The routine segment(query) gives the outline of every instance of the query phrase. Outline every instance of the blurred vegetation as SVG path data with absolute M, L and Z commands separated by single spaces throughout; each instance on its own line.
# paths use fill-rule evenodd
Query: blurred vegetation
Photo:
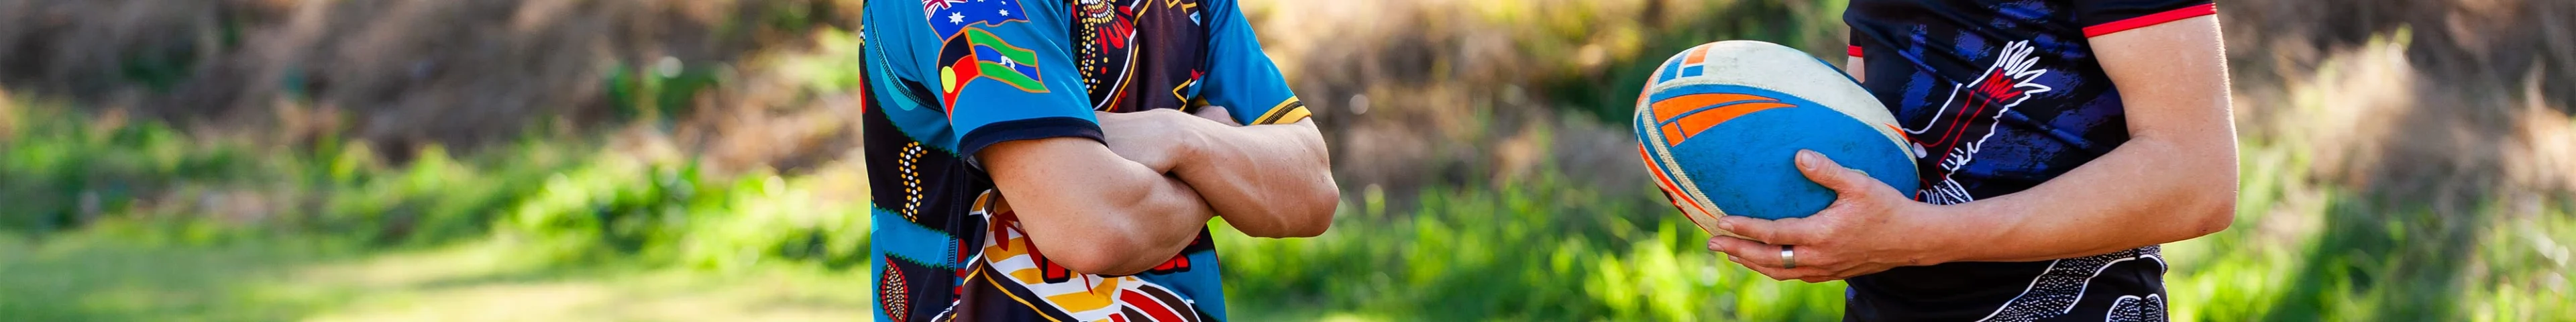
M 1430 189 L 1419 194 L 1418 208 L 1391 210 L 1383 192 L 1367 191 L 1345 209 L 1332 234 L 1312 239 L 1259 240 L 1229 233 L 1218 245 L 1226 260 L 1229 301 L 1236 317 L 1254 321 L 1325 318 L 1402 321 L 1421 320 L 1674 320 L 1703 319 L 1763 321 L 1840 319 L 1841 284 L 1780 283 L 1723 262 L 1704 247 L 1706 235 L 1676 216 L 1667 216 L 1659 196 L 1605 195 L 1565 184 L 1549 176 L 1527 184 L 1492 190 Z
M 528 139 L 472 157 L 451 157 L 433 146 L 399 167 L 374 161 L 365 144 L 351 143 L 342 148 L 290 151 L 216 139 L 193 140 L 156 121 L 122 124 L 44 104 L 12 104 L 0 142 L 0 205 L 0 276 L 0 289 L 13 294 L 63 294 L 59 297 L 0 296 L 0 316 L 46 320 L 267 320 L 296 318 L 307 306 L 333 303 L 321 297 L 236 296 L 238 280 L 377 253 L 448 252 L 461 246 L 521 266 L 505 273 L 542 276 L 661 267 L 721 272 L 802 271 L 805 277 L 864 268 L 867 226 L 857 205 L 819 201 L 810 188 L 819 177 L 784 178 L 771 174 L 704 175 L 693 163 L 651 163 L 584 148 L 594 144 Z M 374 296 L 386 289 L 335 289 L 336 294 Z M 432 260 L 411 265 L 464 265 Z
M 0 312 L 41 320 L 147 319 L 266 320 L 307 316 L 362 298 L 420 291 L 312 284 L 296 270 L 392 253 L 471 254 L 483 262 L 426 259 L 410 265 L 491 265 L 480 283 L 519 283 L 593 274 L 699 279 L 785 270 L 788 279 L 843 278 L 865 262 L 865 223 L 851 205 L 813 207 L 811 179 L 748 174 L 732 180 L 708 180 L 685 165 L 658 165 L 583 155 L 570 143 L 524 143 L 488 157 L 450 159 L 432 151 L 410 165 L 392 168 L 315 153 L 280 156 L 233 144 L 187 144 L 167 127 L 149 123 L 108 126 L 43 105 L 20 105 L 6 140 L 8 224 L 0 256 L 0 289 L 71 296 L 6 298 Z M 1647 320 L 1828 320 L 1838 316 L 1841 285 L 1769 281 L 1700 249 L 1704 234 L 1665 212 L 1654 195 L 1606 195 L 1549 177 L 1496 189 L 1433 188 L 1419 193 L 1415 206 L 1396 209 L 1382 191 L 1356 191 L 1333 233 L 1314 239 L 1255 239 L 1220 230 L 1235 317 L 1250 320 L 1356 319 Z M 2493 208 L 2478 211 L 2511 218 L 2491 223 L 2440 220 L 2457 214 L 2357 197 L 2349 192 L 2296 179 L 2309 157 L 2276 144 L 2248 144 L 2238 228 L 2167 248 L 2176 316 L 2184 320 L 2561 320 L 2576 317 L 2562 302 L 2576 217 L 2566 200 L 2543 205 L 2542 213 L 2518 216 Z M 274 218 L 226 218 L 227 202 L 276 202 L 300 209 Z M 263 189 L 269 201 L 225 199 L 229 189 Z M 713 272 L 672 277 L 652 274 L 651 266 Z M 866 306 L 865 296 L 850 296 L 837 303 Z
M 570 148 L 582 143 L 528 140 L 482 155 L 459 160 L 432 146 L 407 165 L 393 166 L 372 161 L 363 144 L 313 151 L 279 151 L 220 140 L 193 142 L 159 123 L 101 124 L 48 106 L 33 105 L 11 119 L 37 120 L 13 131 L 0 149 L 11 159 L 0 172 L 0 200 L 9 204 L 1 230 L 42 238 L 46 234 L 95 227 L 112 230 L 148 226 L 180 227 L 169 237 L 138 231 L 138 238 L 165 238 L 176 244 L 215 244 L 267 234 L 331 236 L 361 245 L 395 247 L 436 244 L 497 234 L 538 247 L 530 250 L 575 260 L 602 256 L 630 256 L 712 267 L 757 263 L 765 258 L 805 259 L 842 267 L 863 261 L 865 227 L 855 207 L 803 208 L 816 202 L 774 174 L 741 174 L 722 181 L 701 174 L 694 163 L 655 164 Z
M 510 119 L 489 142 L 388 141 L 362 134 L 370 113 L 400 113 L 346 105 L 408 105 L 443 93 L 389 100 L 351 93 L 348 77 L 295 71 L 281 82 L 283 127 L 265 134 L 266 122 L 234 123 L 115 98 L 120 90 L 48 89 L 64 78 L 189 98 L 191 85 L 224 80 L 220 51 L 263 44 L 253 14 L 215 19 L 218 31 L 187 46 L 111 45 L 120 55 L 94 74 L 21 76 L 0 89 L 38 88 L 31 96 L 0 95 L 0 320 L 844 320 L 864 318 L 870 308 L 864 178 L 845 138 L 857 132 L 835 104 L 857 80 L 856 39 L 840 1 L 750 1 L 721 11 L 703 36 L 738 52 L 658 55 L 619 52 L 565 82 L 597 90 L 564 92 L 582 99 L 523 98 L 520 102 L 582 101 L 559 114 L 599 113 L 611 117 Z M 1256 24 L 1336 137 L 1337 162 L 1389 152 L 1347 147 L 1373 141 L 1419 139 L 1478 150 L 1390 162 L 1445 164 L 1461 157 L 1472 171 L 1507 172 L 1519 157 L 1535 156 L 1523 174 L 1380 171 L 1437 178 L 1418 185 L 1374 184 L 1384 178 L 1350 178 L 1334 230 L 1318 239 L 1256 239 L 1217 226 L 1233 318 L 1241 320 L 1832 320 L 1839 317 L 1843 285 L 1768 281 L 1701 248 L 1705 237 L 1649 191 L 1618 183 L 1633 159 L 1589 157 L 1633 142 L 1597 140 L 1626 130 L 1589 124 L 1584 115 L 1617 120 L 1652 62 L 1682 48 L 1715 39 L 1764 39 L 1836 55 L 1840 1 L 1528 1 L 1463 3 L 1421 1 L 1392 21 L 1433 21 L 1405 35 L 1352 36 L 1309 21 L 1310 32 Z M 2296 61 L 2319 71 L 2238 87 L 2278 93 L 2257 95 L 2244 139 L 2238 221 L 2229 231 L 2165 247 L 2174 318 L 2184 320 L 2576 321 L 2563 295 L 2576 292 L 2576 196 L 2510 180 L 2488 181 L 2466 200 L 2435 200 L 2374 190 L 2367 180 L 2335 179 L 2356 160 L 2339 143 L 2385 141 L 2333 123 L 2371 88 L 2335 80 L 2387 78 L 2366 63 L 2405 60 L 2403 56 L 2349 64 Z M 1261 20 L 1303 22 L 1301 8 L 1265 2 L 1249 6 Z M 2550 167 L 2545 150 L 2503 170 Z M 1333 37 L 1365 50 L 1349 52 L 1312 41 Z M 2450 182 L 2441 177 L 2398 177 L 2398 183 Z M 1391 124 L 1429 132 L 1380 132 Z

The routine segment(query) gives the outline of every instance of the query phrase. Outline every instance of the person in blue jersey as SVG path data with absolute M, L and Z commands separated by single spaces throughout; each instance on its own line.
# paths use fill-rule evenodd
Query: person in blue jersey
M 1722 217 L 1720 227 L 1748 238 L 1716 237 L 1707 245 L 1735 262 L 1777 280 L 1848 281 L 1846 320 L 2001 321 L 2165 321 L 2164 260 L 2157 245 L 2215 233 L 2232 224 L 2237 179 L 2235 144 L 2223 50 L 2213 3 L 2207 0 L 1852 0 L 1844 17 L 1851 30 L 1848 72 L 1894 113 L 1912 143 L 1922 186 L 1895 189 L 1808 151 L 1795 157 L 1802 173 L 1839 194 L 1837 202 L 1811 217 L 1773 221 L 1742 217 Z
M 917 0 L 866 2 L 864 19 L 864 148 L 872 190 L 872 272 L 877 284 L 877 321 L 1224 321 L 1226 310 L 1218 258 L 1206 223 L 1217 216 L 1246 235 L 1277 238 L 1318 236 L 1329 227 L 1338 198 L 1323 140 L 1307 109 L 1285 83 L 1233 0 Z

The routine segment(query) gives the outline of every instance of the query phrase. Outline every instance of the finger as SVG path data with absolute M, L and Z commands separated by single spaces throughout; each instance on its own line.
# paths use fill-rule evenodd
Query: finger
M 1746 266 L 1781 280 L 1839 276 L 1838 272 L 1823 270 L 1824 266 L 1812 265 L 1807 262 L 1813 254 L 1800 254 L 1800 266 L 1795 268 L 1784 267 L 1783 261 L 1779 255 L 1782 248 L 1775 245 L 1762 244 L 1752 241 L 1727 237 L 1717 237 L 1710 240 L 1710 248 L 1725 253 L 1730 261 Z
M 1819 277 L 1827 281 L 1837 281 L 1846 280 L 1876 272 L 1856 266 L 1836 271 L 1819 274 Z
M 1750 263 L 1731 257 L 1732 261 L 1766 277 L 1779 281 L 1800 280 L 1823 277 L 1821 271 L 1809 268 L 1797 268 L 1793 269 L 1763 266 Z
M 1868 193 L 1871 184 L 1878 181 L 1860 171 L 1844 167 L 1820 153 L 1809 150 L 1802 150 L 1797 153 L 1796 162 L 1801 173 L 1812 181 L 1833 191 L 1842 196 L 1851 196 Z
M 1731 258 L 1756 266 L 1771 267 L 1778 267 L 1783 265 L 1779 254 L 1781 247 L 1749 240 L 1727 237 L 1714 237 L 1709 240 L 1708 246 L 1712 250 L 1727 254 Z
M 1785 218 L 1777 220 L 1770 220 L 1741 216 L 1723 216 L 1719 220 L 1720 229 L 1758 242 L 1775 245 L 1799 245 L 1808 243 L 1807 233 L 1816 222 L 1802 218 Z

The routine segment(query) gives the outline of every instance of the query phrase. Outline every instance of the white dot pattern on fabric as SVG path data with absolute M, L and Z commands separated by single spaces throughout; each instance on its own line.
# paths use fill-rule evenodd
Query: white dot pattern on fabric
M 2143 297 L 2133 295 L 2117 298 L 2104 320 L 2108 322 L 2151 321 L 2166 321 L 2164 302 L 2159 294 L 2149 294 Z
M 2082 297 L 2092 280 L 2114 264 L 2132 261 L 2151 261 L 2161 267 L 2160 246 L 2150 246 L 2095 256 L 2054 260 L 2046 271 L 2034 279 L 2026 290 L 1980 321 L 2033 321 L 2065 314 L 2072 310 Z M 2134 304 L 2126 308 L 2135 310 L 2153 308 L 2155 317 L 2163 315 L 2160 296 L 2152 307 Z

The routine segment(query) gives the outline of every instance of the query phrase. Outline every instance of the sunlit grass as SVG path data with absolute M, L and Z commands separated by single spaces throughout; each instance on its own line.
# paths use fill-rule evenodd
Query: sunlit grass
M 350 320 L 845 320 L 865 318 L 870 292 L 862 268 L 867 227 L 849 198 L 820 198 L 820 186 L 853 184 L 839 167 L 791 178 L 767 174 L 700 175 L 693 164 L 648 162 L 625 158 L 580 140 L 528 140 L 459 157 L 432 146 L 401 165 L 378 161 L 365 145 L 261 146 L 237 140 L 193 138 L 163 124 L 72 112 L 59 106 L 10 104 L 0 131 L 0 257 L 0 320 L 76 321 L 109 320 L 269 321 L 303 319 Z
M 1417 210 L 1386 212 L 1385 201 L 1363 193 L 1346 206 L 1334 231 L 1318 239 L 1256 239 L 1220 232 L 1231 302 L 1237 317 L 1252 320 L 1421 320 L 1425 319 L 1580 320 L 1837 320 L 1840 315 L 1842 285 L 1771 281 L 1724 261 L 1698 246 L 1704 235 L 1644 196 L 1605 196 L 1543 180 L 1489 191 L 1436 189 L 1424 193 Z M 2574 312 L 2560 301 L 2568 291 L 2570 236 L 2576 236 L 2576 221 L 2566 204 L 2543 205 L 2542 213 L 2517 214 L 2490 207 L 2483 215 L 2512 218 L 2480 226 L 2469 240 L 2440 239 L 2441 228 L 2414 224 L 2459 215 L 2365 197 L 2304 179 L 2307 157 L 2297 149 L 2254 142 L 2245 151 L 2237 222 L 2229 231 L 2165 247 L 2173 317 L 2179 320 L 2444 320 L 2453 317 L 2483 320 L 2568 320 Z M 2469 250 L 2450 257 L 2422 258 L 2452 247 Z M 2387 223 L 2360 223 L 2355 220 L 2395 220 Z
M 243 233 L 249 227 L 157 214 L 145 201 L 108 212 L 67 231 L 38 231 L 21 225 L 0 236 L 0 287 L 12 294 L 58 294 L 0 299 L 0 313 L 37 320 L 432 320 L 522 318 L 548 320 L 832 320 L 864 317 L 871 288 L 850 254 L 864 249 L 864 223 L 812 195 L 822 176 L 749 176 L 716 184 L 676 179 L 683 170 L 640 163 L 569 161 L 570 167 L 492 168 L 475 159 L 429 156 L 425 162 L 309 177 L 315 189 L 349 189 L 321 203 L 356 209 L 435 209 L 456 202 L 460 218 L 488 218 L 502 223 L 440 242 L 381 244 L 378 232 L 293 230 L 275 234 Z M 1842 285 L 1769 281 L 1700 249 L 1702 235 L 1648 196 L 1607 195 L 1545 177 L 1496 189 L 1430 189 L 1409 207 L 1375 194 L 1354 193 L 1332 233 L 1312 239 L 1254 239 L 1218 227 L 1234 318 L 1245 320 L 1403 321 L 1428 319 L 1577 320 L 1830 320 L 1839 317 Z M 2181 320 L 2375 320 L 2460 319 L 2499 321 L 2576 319 L 2576 310 L 2564 305 L 2576 219 L 2565 200 L 2536 205 L 2495 205 L 2460 214 L 2372 199 L 2300 178 L 2308 162 L 2299 150 L 2260 142 L 2247 144 L 2237 224 L 2226 232 L 2166 247 L 2174 316 Z M 158 145 L 48 130 L 39 125 L 0 146 L 68 159 L 158 155 L 168 160 L 215 159 L 227 146 Z M 566 214 L 589 218 L 624 211 L 708 219 L 702 223 L 643 230 L 633 251 L 618 251 L 603 224 L 567 230 L 510 221 Z M 52 160 L 9 164 L 17 176 L 82 166 L 71 186 L 86 188 L 110 174 L 155 177 L 157 165 L 190 163 L 144 159 L 105 163 Z M 218 189 L 234 173 L 275 173 L 278 164 L 327 163 L 228 156 L 238 165 L 174 185 Z M 14 189 L 61 189 L 63 183 L 12 181 Z M 2442 218 L 2486 218 L 2454 230 Z M 496 184 L 525 185 L 493 192 L 458 189 Z M 9 220 L 28 221 L 25 207 L 13 207 Z M 440 197 L 499 193 L 510 197 Z M 380 197 L 398 206 L 368 206 Z
M 506 242 L 485 242 L 402 251 L 357 251 L 314 246 L 313 242 L 288 238 L 213 246 L 178 247 L 134 244 L 110 238 L 74 234 L 49 239 L 43 244 L 25 244 L 23 236 L 0 236 L 0 282 L 0 288 L 12 296 L 0 297 L 0 316 L 22 321 L 277 321 L 282 320 L 385 321 L 525 320 L 530 321 L 814 321 L 864 319 L 870 303 L 866 279 L 815 265 L 777 264 L 726 274 L 629 266 L 565 267 L 539 262 Z
M 224 138 L 195 137 L 154 121 L 76 112 L 58 104 L 15 101 L 0 109 L 0 320 L 61 321 L 112 320 L 270 321 L 275 320 L 853 320 L 866 318 L 874 289 L 864 273 L 867 223 L 849 198 L 830 196 L 853 175 L 848 168 L 795 176 L 764 173 L 703 174 L 691 163 L 622 158 L 583 138 L 531 138 L 466 154 L 429 147 L 401 163 L 375 159 L 375 147 L 329 139 L 309 147 L 266 147 Z M 1596 320 L 1833 320 L 1839 318 L 1843 285 L 1770 281 L 1701 249 L 1701 234 L 1652 195 L 1611 195 L 1541 174 L 1536 179 L 1504 185 L 1430 188 L 1411 201 L 1390 200 L 1371 188 L 1348 193 L 1335 229 L 1318 239 L 1258 239 L 1216 226 L 1233 318 L 1247 321 Z M 2172 315 L 2179 320 L 2395 320 L 2576 321 L 2569 280 L 2576 275 L 2576 198 L 2538 201 L 2499 200 L 2473 209 L 2440 210 L 2312 181 L 2310 147 L 2249 136 L 2244 148 L 2238 217 L 2230 231 L 2166 246 Z M 845 55 L 857 45 L 845 32 L 816 34 L 820 54 L 780 58 L 775 65 L 812 72 L 792 76 L 819 91 L 849 87 L 857 65 Z M 1560 51 L 1598 42 L 1624 53 L 1689 42 L 1611 32 L 1561 35 Z M 1489 20 L 1538 15 L 1536 6 L 1482 6 Z M 662 98 L 636 91 L 636 102 Z M 2327 108 L 2310 101 L 2291 108 Z
M 1255 239 L 1221 231 L 1220 252 L 1225 254 L 1230 302 L 1238 317 L 1254 320 L 1319 318 L 1412 320 L 1431 319 L 1577 320 L 1596 319 L 1625 320 L 1806 320 L 1839 318 L 1840 283 L 1813 284 L 1772 281 L 1724 261 L 1701 246 L 1706 236 L 1646 196 L 1608 196 L 1543 180 L 1497 191 L 1437 190 L 1423 192 L 1418 209 L 1376 214 L 1366 209 L 1384 209 L 1383 198 L 1362 198 L 1345 209 L 1333 232 L 1316 239 Z

